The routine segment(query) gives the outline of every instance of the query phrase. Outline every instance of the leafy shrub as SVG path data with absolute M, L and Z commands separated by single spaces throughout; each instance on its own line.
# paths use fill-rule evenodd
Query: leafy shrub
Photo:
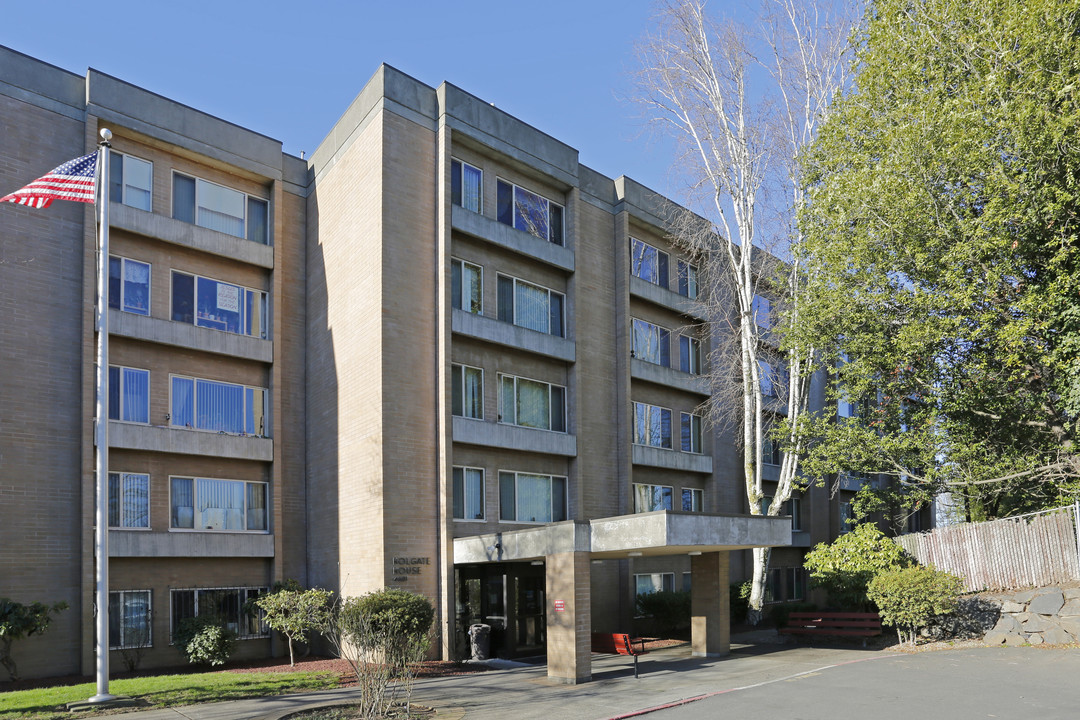
M 825 588 L 832 604 L 844 610 L 871 610 L 872 606 L 867 594 L 867 587 L 871 579 L 880 572 L 910 567 L 914 562 L 901 547 L 883 534 L 872 524 L 867 523 L 856 526 L 853 531 L 840 536 L 831 544 L 818 544 L 805 556 L 804 566 L 810 573 L 815 588 Z
M 659 591 L 638 595 L 636 599 L 636 609 L 639 614 L 652 618 L 656 625 L 656 629 L 663 637 L 668 638 L 676 636 L 679 631 L 689 627 L 691 611 L 691 593 L 682 591 Z
M 430 647 L 430 631 L 435 611 L 427 598 L 404 590 L 386 589 L 355 598 L 343 598 L 333 608 L 325 628 L 326 635 L 340 657 L 348 661 L 357 678 L 360 718 L 384 718 L 390 706 L 397 699 L 404 703 L 407 712 L 417 669 Z
M 868 588 L 868 596 L 877 606 L 884 622 L 897 628 L 898 636 L 901 643 L 915 644 L 917 631 L 927 626 L 934 617 L 955 612 L 962 589 L 962 579 L 950 573 L 930 567 L 915 566 L 881 572 L 870 581 Z
M 223 665 L 228 660 L 235 646 L 236 634 L 222 625 L 215 617 L 197 617 L 182 620 L 173 636 L 174 646 L 193 664 Z
M 11 654 L 11 649 L 14 642 L 27 636 L 44 633 L 50 625 L 52 617 L 68 607 L 67 602 L 60 602 L 51 606 L 38 602 L 27 605 L 0 596 L 0 663 L 8 672 L 13 681 L 19 680 L 16 664 Z
M 747 615 L 749 608 L 749 601 L 752 589 L 752 581 L 749 580 L 741 583 L 733 583 L 729 585 L 729 610 L 731 622 L 736 623 L 741 623 L 746 621 Z
M 348 612 L 359 613 L 368 618 L 375 633 L 422 635 L 428 632 L 432 624 L 434 616 L 434 609 L 430 601 L 424 596 L 404 590 L 392 588 L 387 588 L 355 598 L 348 608 Z

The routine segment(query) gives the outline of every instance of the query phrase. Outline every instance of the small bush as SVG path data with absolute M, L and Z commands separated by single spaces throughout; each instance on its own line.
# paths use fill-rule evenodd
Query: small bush
M 830 603 L 843 610 L 872 610 L 872 604 L 867 595 L 867 587 L 872 578 L 880 572 L 910 567 L 914 562 L 901 547 L 878 530 L 876 526 L 866 523 L 857 526 L 854 531 L 842 535 L 831 544 L 818 544 L 805 556 L 804 565 L 809 572 L 815 588 L 823 588 L 828 592 Z
M 749 601 L 752 589 L 752 581 L 749 580 L 741 583 L 733 583 L 729 585 L 729 610 L 731 623 L 742 623 L 746 621 L 747 615 L 749 608 Z
M 917 632 L 921 628 L 926 627 L 935 616 L 951 614 L 957 609 L 959 595 L 962 589 L 962 580 L 955 575 L 929 567 L 917 566 L 882 572 L 871 580 L 868 587 L 868 596 L 878 606 L 883 622 L 896 627 L 900 641 L 915 644 Z
M 236 634 L 221 625 L 217 619 L 208 617 L 198 617 L 182 620 L 173 636 L 174 646 L 187 658 L 190 663 L 195 665 L 206 664 L 214 666 L 224 664 L 229 658 L 235 646 Z
M 430 601 L 424 596 L 404 590 L 391 588 L 368 593 L 355 599 L 354 603 L 350 604 L 350 612 L 357 612 L 368 618 L 374 631 L 395 634 L 401 633 L 417 635 L 426 634 L 432 625 L 434 614 L 434 609 Z
M 678 632 L 690 626 L 691 604 L 691 596 L 690 592 L 674 591 L 660 591 L 636 596 L 636 609 L 638 613 L 653 619 L 657 632 L 667 639 L 677 636 Z

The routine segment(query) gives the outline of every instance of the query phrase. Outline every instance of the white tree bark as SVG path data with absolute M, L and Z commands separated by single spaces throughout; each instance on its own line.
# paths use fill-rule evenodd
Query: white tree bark
M 672 218 L 673 238 L 700 260 L 706 292 L 702 296 L 716 341 L 709 368 L 713 393 L 707 413 L 714 425 L 739 428 L 745 490 L 750 515 L 761 515 L 765 489 L 762 474 L 762 454 L 766 439 L 784 412 L 789 422 L 779 480 L 764 514 L 777 517 L 799 486 L 798 461 L 803 449 L 797 429 L 807 407 L 814 360 L 813 348 L 784 345 L 789 372 L 783 400 L 770 401 L 762 394 L 761 360 L 778 360 L 776 344 L 798 320 L 799 272 L 795 213 L 803 202 L 798 170 L 799 152 L 813 137 L 833 95 L 845 84 L 852 13 L 839 13 L 840 22 L 813 3 L 796 0 L 771 0 L 753 31 L 730 21 L 717 22 L 708 16 L 701 0 L 674 0 L 662 6 L 657 33 L 647 38 L 641 50 L 642 70 L 638 79 L 639 98 L 654 119 L 681 144 L 686 171 L 696 192 L 688 205 L 698 205 L 713 227 L 703 229 L 697 217 Z M 768 569 L 769 549 L 755 549 L 750 622 L 760 619 Z M 785 309 L 768 330 L 759 326 L 752 311 L 759 288 Z M 765 191 L 778 192 L 784 199 L 769 237 L 758 236 Z M 771 59 L 759 62 L 759 53 Z

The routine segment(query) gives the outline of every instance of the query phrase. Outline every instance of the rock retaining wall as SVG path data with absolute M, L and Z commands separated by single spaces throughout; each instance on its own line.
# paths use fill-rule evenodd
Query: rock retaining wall
M 1052 587 L 982 596 L 1000 604 L 1001 612 L 996 624 L 984 635 L 983 642 L 990 645 L 1055 644 L 1080 643 L 1080 586 Z

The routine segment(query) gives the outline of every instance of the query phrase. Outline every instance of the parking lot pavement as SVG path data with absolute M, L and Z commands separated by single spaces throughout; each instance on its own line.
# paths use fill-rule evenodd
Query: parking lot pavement
M 1053 720 L 1080 717 L 1080 649 L 1024 647 L 1002 648 L 987 647 L 878 657 L 872 662 L 853 662 L 733 689 L 729 688 L 710 691 L 702 699 L 646 714 L 650 720 L 683 720 L 726 717 L 772 717 L 787 720 L 907 720 L 996 718 Z

